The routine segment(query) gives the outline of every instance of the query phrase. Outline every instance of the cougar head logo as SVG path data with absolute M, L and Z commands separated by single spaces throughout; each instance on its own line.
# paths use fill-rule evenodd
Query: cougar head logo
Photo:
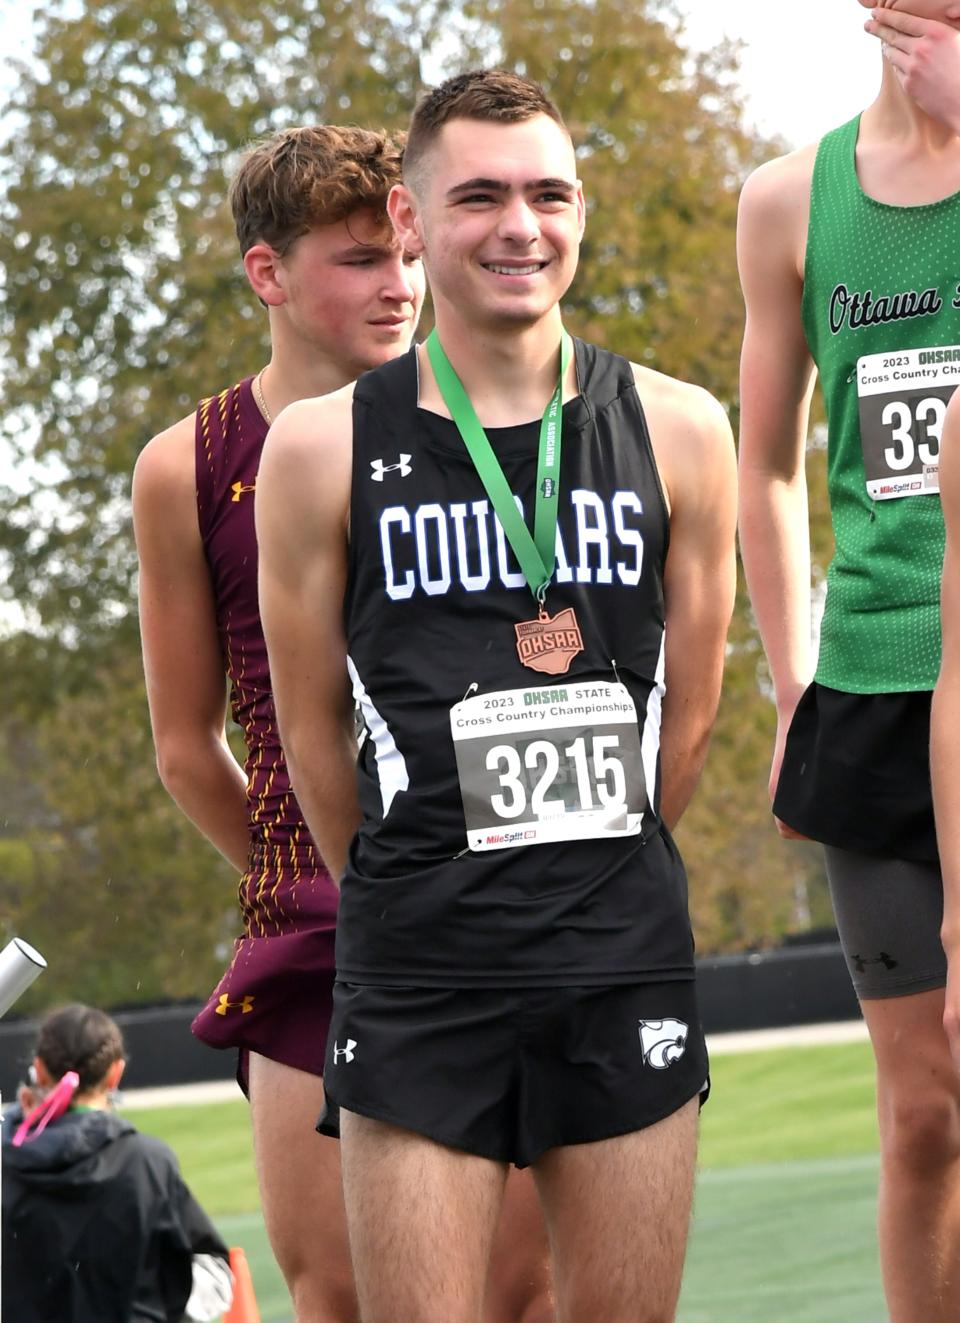
M 644 1062 L 656 1070 L 664 1070 L 681 1059 L 685 1051 L 689 1028 L 687 1024 L 671 1017 L 660 1020 L 639 1020 L 639 1033 Z

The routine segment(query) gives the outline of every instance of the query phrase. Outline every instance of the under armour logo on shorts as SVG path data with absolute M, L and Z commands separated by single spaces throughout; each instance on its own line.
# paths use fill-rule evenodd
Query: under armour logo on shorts
M 401 477 L 406 477 L 411 473 L 412 469 L 411 463 L 412 455 L 401 453 L 399 457 L 399 463 L 385 464 L 381 458 L 370 462 L 372 471 L 371 476 L 372 480 L 383 483 L 385 474 L 391 472 L 399 472 Z
M 333 1056 L 333 1064 L 335 1065 L 339 1063 L 341 1059 L 349 1063 L 353 1061 L 355 1057 L 354 1049 L 357 1047 L 357 1041 L 348 1038 L 344 1047 L 342 1048 L 335 1042 Z
M 656 1070 L 663 1070 L 676 1063 L 684 1055 L 689 1029 L 687 1024 L 676 1019 L 667 1018 L 662 1020 L 639 1021 L 639 1032 L 644 1062 Z
M 897 968 L 899 962 L 885 951 L 881 951 L 876 958 L 869 958 L 855 953 L 851 958 L 857 972 L 862 974 L 866 972 L 867 965 L 882 965 L 889 971 Z
M 218 1015 L 225 1016 L 230 1009 L 239 1009 L 243 1015 L 252 1011 L 255 998 L 251 995 L 244 995 L 240 1001 L 236 1002 L 229 1001 L 229 994 L 220 994 L 215 1011 Z

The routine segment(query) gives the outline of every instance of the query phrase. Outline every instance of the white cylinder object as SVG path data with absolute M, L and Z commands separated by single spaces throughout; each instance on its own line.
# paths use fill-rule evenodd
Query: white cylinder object
M 5 1014 L 47 966 L 45 959 L 33 948 L 20 938 L 13 938 L 0 953 L 0 1019 Z

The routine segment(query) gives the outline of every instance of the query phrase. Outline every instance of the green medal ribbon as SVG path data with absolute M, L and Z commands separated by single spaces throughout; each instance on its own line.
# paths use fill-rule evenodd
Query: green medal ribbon
M 501 467 L 465 390 L 433 329 L 427 340 L 426 347 L 440 393 L 454 421 L 532 592 L 542 607 L 555 568 L 557 515 L 560 480 L 562 429 L 561 417 L 563 384 L 572 351 L 571 340 L 566 332 L 562 333 L 559 382 L 541 419 L 535 500 L 534 531 L 532 536 L 517 506 Z

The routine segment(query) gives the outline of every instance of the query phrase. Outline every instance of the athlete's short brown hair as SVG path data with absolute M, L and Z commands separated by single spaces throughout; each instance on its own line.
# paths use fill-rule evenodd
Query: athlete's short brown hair
M 424 155 L 436 140 L 445 124 L 457 118 L 499 123 L 518 123 L 545 114 L 568 133 L 562 114 L 540 85 L 531 79 L 505 69 L 485 69 L 472 71 L 452 77 L 424 95 L 415 108 L 408 131 L 403 163 L 404 178 L 411 185 L 419 175 Z
M 314 227 L 340 221 L 359 208 L 371 208 L 387 227 L 386 200 L 392 186 L 401 180 L 404 136 L 350 126 L 318 125 L 287 129 L 253 144 L 244 155 L 229 189 L 229 199 L 242 255 L 258 242 L 268 243 L 279 255 L 285 253 L 296 239 Z

